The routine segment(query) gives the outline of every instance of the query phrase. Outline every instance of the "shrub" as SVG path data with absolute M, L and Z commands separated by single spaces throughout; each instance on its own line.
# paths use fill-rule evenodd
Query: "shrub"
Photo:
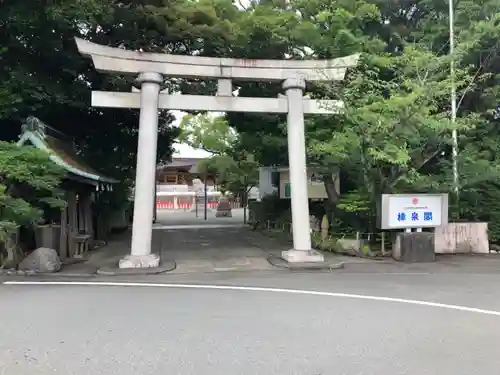
M 30 146 L 19 147 L 16 143 L 0 142 L 0 241 L 4 242 L 19 226 L 32 226 L 38 224 L 43 218 L 43 210 L 50 208 L 64 208 L 63 192 L 58 188 L 66 172 L 60 167 L 50 160 L 50 154 Z

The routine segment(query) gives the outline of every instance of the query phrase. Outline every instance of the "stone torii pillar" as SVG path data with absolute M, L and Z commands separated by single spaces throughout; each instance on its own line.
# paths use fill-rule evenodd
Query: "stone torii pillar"
M 110 73 L 139 75 L 140 92 L 114 92 L 92 91 L 92 105 L 97 107 L 136 108 L 141 110 L 140 117 L 132 243 L 131 254 L 120 261 L 120 268 L 145 267 L 158 267 L 159 255 L 151 253 L 153 210 L 151 202 L 155 192 L 156 152 L 159 109 L 187 111 L 198 110 L 222 112 L 287 113 L 289 166 L 290 173 L 293 237 L 293 249 L 283 252 L 282 257 L 289 262 L 324 262 L 323 255 L 311 249 L 304 125 L 304 114 L 333 114 L 341 112 L 344 103 L 332 100 L 313 100 L 302 96 L 307 81 L 321 81 L 342 80 L 348 68 L 356 65 L 360 55 L 354 55 L 332 60 L 307 61 L 287 60 L 250 60 L 188 56 L 135 52 L 99 45 L 76 38 L 78 49 L 84 56 L 91 57 L 97 70 Z M 172 95 L 159 91 L 164 77 L 174 77 L 218 80 L 218 96 L 186 95 Z M 267 81 L 282 82 L 286 95 L 276 98 L 232 97 L 232 79 L 243 81 Z
M 158 123 L 158 107 L 159 95 L 163 78 L 161 74 L 154 72 L 145 72 L 139 74 L 137 81 L 141 88 L 140 93 L 141 108 L 140 113 L 135 186 L 133 220 L 131 250 L 131 254 L 119 261 L 119 268 L 150 268 L 159 266 L 159 255 L 151 252 L 152 230 L 155 207 L 151 205 L 151 197 L 156 195 L 156 167 Z
M 302 104 L 303 96 L 303 91 L 306 86 L 305 81 L 301 77 L 285 79 L 283 85 L 288 103 L 287 124 L 287 133 L 289 164 L 289 169 L 291 188 L 292 230 L 294 249 L 282 252 L 283 259 L 289 262 L 305 262 L 324 261 L 322 254 L 312 250 L 310 233 L 309 214 L 309 204 L 308 199 L 303 199 L 308 197 L 306 157 L 305 138 L 304 113 Z

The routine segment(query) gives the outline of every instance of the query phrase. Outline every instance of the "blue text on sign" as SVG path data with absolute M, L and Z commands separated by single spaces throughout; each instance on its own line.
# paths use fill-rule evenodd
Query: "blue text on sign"
M 407 221 L 407 216 L 405 212 L 399 212 L 397 215 L 397 219 L 399 222 L 403 222 Z M 431 212 L 424 212 L 423 215 L 423 220 L 426 221 L 432 221 L 433 219 L 433 213 Z M 410 217 L 411 221 L 419 221 L 420 217 L 419 213 L 417 212 L 412 212 Z

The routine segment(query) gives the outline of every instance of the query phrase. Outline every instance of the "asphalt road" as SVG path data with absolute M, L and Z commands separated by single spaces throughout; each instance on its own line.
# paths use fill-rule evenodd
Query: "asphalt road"
M 500 312 L 496 315 L 490 311 L 461 311 L 457 305 L 480 309 L 500 311 L 499 275 L 401 275 L 293 274 L 275 273 L 220 274 L 214 275 L 135 279 L 157 283 L 182 284 L 189 287 L 76 285 L 0 285 L 1 316 L 0 343 L 0 375 L 63 374 L 147 375 L 151 374 L 214 375 L 228 374 L 367 375 L 426 375 L 495 374 L 500 366 L 500 358 L 497 354 L 500 343 Z M 281 291 L 189 288 L 192 284 L 249 286 L 302 289 L 301 294 Z M 360 299 L 359 295 L 406 299 L 410 301 Z M 349 295 L 309 295 L 306 291 L 320 291 L 326 293 L 345 293 Z M 86 282 L 117 282 L 116 278 L 95 278 Z M 416 304 L 415 300 L 446 304 L 442 306 Z

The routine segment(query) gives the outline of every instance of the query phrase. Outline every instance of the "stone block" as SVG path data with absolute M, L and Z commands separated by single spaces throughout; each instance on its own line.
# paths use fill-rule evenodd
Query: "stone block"
M 337 243 L 341 249 L 345 251 L 357 253 L 361 251 L 362 244 L 361 240 L 354 239 L 350 239 L 342 238 L 343 239 L 338 239 Z
M 229 201 L 226 197 L 221 197 L 219 200 L 216 211 L 215 217 L 232 217 L 232 214 L 231 205 Z
M 4 243 L 0 243 L 0 266 L 7 268 L 15 268 L 18 264 L 22 257 L 22 252 L 19 246 L 19 228 L 8 237 Z
M 393 259 L 404 262 L 434 262 L 435 258 L 434 233 L 426 232 L 412 232 L 406 233 L 406 232 L 397 234 L 393 249 Z
M 462 223 L 449 223 L 435 229 L 435 252 L 439 254 L 477 253 L 489 254 L 490 250 L 488 234 L 488 223 L 482 222 L 473 223 L 467 222 Z
M 35 228 L 35 236 L 36 246 L 39 247 L 54 249 L 59 252 L 60 248 L 61 225 L 40 225 Z
M 314 215 L 310 215 L 309 217 L 310 231 L 311 233 L 315 232 L 319 232 L 321 228 L 320 225 L 321 224 L 319 220 Z
M 56 250 L 48 248 L 41 247 L 36 249 L 20 262 L 18 269 L 24 271 L 34 271 L 38 273 L 51 273 L 58 272 L 61 268 L 61 262 L 57 253 Z

